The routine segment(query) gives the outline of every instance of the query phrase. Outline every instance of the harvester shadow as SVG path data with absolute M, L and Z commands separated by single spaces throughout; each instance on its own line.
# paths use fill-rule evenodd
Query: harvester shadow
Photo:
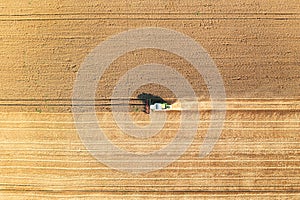
M 157 96 L 152 94 L 146 93 L 142 93 L 138 95 L 138 99 L 142 101 L 144 103 L 148 102 L 147 101 L 147 100 L 151 100 L 152 105 L 153 104 L 158 103 L 167 103 L 164 99 L 159 96 Z

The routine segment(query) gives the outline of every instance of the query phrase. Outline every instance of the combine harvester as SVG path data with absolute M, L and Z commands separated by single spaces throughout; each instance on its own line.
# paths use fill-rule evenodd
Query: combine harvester
M 151 99 L 148 99 L 146 100 L 145 111 L 148 115 L 149 114 L 153 111 L 163 111 L 180 110 L 180 103 L 176 103 L 171 105 L 172 104 L 164 103 L 151 103 Z

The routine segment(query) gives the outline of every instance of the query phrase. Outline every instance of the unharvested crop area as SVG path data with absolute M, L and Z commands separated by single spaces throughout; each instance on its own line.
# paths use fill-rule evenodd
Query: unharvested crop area
M 163 198 L 167 199 L 176 198 L 196 199 L 200 197 L 209 199 L 238 197 L 243 199 L 262 198 L 282 198 L 297 199 L 300 195 L 300 55 L 300 5 L 298 0 L 251 0 L 247 1 L 237 0 L 220 1 L 212 0 L 121 1 L 117 0 L 89 0 L 85 1 L 63 0 L 46 1 L 26 0 L 17 1 L 4 0 L 0 4 L 0 199 L 48 199 L 65 198 L 84 199 Z M 180 122 L 180 111 L 168 112 L 164 129 L 149 139 L 138 139 L 124 134 L 115 123 L 110 108 L 110 99 L 114 88 L 120 78 L 130 69 L 146 63 L 157 63 L 170 66 L 182 74 L 190 83 L 198 97 L 200 114 L 198 131 L 192 144 L 179 160 L 160 170 L 143 174 L 131 174 L 111 169 L 98 161 L 88 152 L 78 136 L 71 110 L 73 86 L 81 64 L 92 49 L 112 35 L 131 29 L 143 27 L 159 27 L 172 29 L 190 36 L 203 46 L 215 62 L 222 76 L 227 97 L 227 112 L 222 134 L 210 155 L 204 158 L 198 158 L 198 152 L 210 123 L 211 110 L 209 94 L 204 80 L 186 60 L 172 53 L 156 49 L 144 49 L 126 53 L 114 61 L 105 72 L 99 83 L 96 94 L 96 107 L 99 124 L 112 142 L 121 148 L 132 152 L 143 153 L 155 151 L 167 145 L 176 135 Z M 141 87 L 133 94 L 121 98 L 136 99 L 138 95 L 144 92 L 159 96 L 163 98 L 176 100 L 175 95 L 166 87 L 153 84 L 148 84 Z M 138 124 L 143 125 L 149 123 L 149 115 L 144 113 L 142 104 L 132 108 L 131 118 Z M 135 104 L 142 103 L 135 100 Z

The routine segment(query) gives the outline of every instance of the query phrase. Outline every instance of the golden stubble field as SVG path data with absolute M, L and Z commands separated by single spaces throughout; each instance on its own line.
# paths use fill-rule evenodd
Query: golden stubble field
M 299 135 L 300 125 L 300 53 L 300 4 L 297 0 L 243 1 L 239 0 L 221 1 L 208 0 L 200 1 L 99 1 L 39 1 L 31 0 L 13 1 L 7 0 L 0 3 L 0 199 L 47 199 L 68 198 L 72 199 L 177 198 L 195 199 L 202 198 L 240 198 L 295 199 L 299 198 L 300 184 L 300 139 Z M 145 49 L 127 53 L 113 62 L 100 81 L 95 98 L 108 102 L 116 83 L 128 70 L 145 63 L 159 63 L 173 67 L 189 81 L 199 99 L 200 121 L 196 136 L 192 144 L 179 160 L 160 170 L 142 174 L 132 174 L 111 169 L 98 161 L 88 152 L 78 136 L 71 110 L 71 101 L 74 82 L 81 64 L 88 54 L 101 42 L 113 35 L 130 29 L 144 27 L 159 27 L 172 29 L 190 36 L 203 46 L 215 62 L 223 78 L 227 99 L 227 112 L 222 134 L 210 155 L 204 158 L 199 158 L 198 153 L 209 125 L 211 113 L 207 88 L 202 78 L 186 60 L 168 52 L 155 49 Z M 107 106 L 99 106 L 97 110 L 99 124 L 112 142 L 121 148 L 133 152 L 150 152 L 162 148 L 174 138 L 180 122 L 180 112 L 169 112 L 164 129 L 158 134 L 148 139 L 139 139 L 126 135 L 117 127 Z M 165 87 L 151 84 L 139 88 L 132 97 L 142 92 L 152 93 L 165 98 L 174 98 L 174 94 Z M 150 117 L 137 108 L 136 112 L 131 113 L 133 119 L 140 124 L 148 123 Z

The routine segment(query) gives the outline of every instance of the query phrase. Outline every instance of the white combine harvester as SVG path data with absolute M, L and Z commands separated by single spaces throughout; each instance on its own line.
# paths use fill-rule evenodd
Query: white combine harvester
M 150 110 L 153 111 L 161 111 L 165 110 L 172 109 L 172 105 L 170 105 L 166 103 L 156 103 L 152 105 L 150 105 Z
M 157 103 L 151 104 L 151 100 L 149 98 L 147 101 L 146 99 L 146 103 L 145 112 L 148 114 L 150 114 L 151 111 L 165 111 L 170 110 L 172 109 L 172 105 L 165 103 Z

